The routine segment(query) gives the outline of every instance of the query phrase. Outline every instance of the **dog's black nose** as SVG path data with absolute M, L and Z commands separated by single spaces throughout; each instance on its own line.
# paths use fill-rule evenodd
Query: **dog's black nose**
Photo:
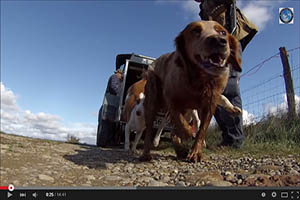
M 212 47 L 225 47 L 227 45 L 227 41 L 226 38 L 218 36 L 211 36 L 207 38 L 208 45 Z

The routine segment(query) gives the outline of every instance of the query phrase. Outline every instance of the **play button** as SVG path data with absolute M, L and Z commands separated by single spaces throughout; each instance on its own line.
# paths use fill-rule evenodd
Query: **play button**
M 7 198 L 10 198 L 12 195 L 9 191 L 7 194 Z

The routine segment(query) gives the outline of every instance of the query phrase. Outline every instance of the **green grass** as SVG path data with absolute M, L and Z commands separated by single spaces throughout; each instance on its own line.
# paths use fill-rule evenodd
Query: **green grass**
M 244 127 L 244 131 L 245 137 L 244 143 L 241 149 L 231 149 L 232 153 L 249 153 L 259 155 L 263 154 L 274 155 L 280 155 L 295 154 L 300 155 L 300 122 L 299 118 L 290 120 L 285 116 L 277 117 L 271 116 L 255 124 Z M 221 132 L 215 127 L 209 129 L 207 136 L 207 143 L 211 145 L 215 145 L 221 141 Z
M 263 120 L 256 124 L 245 126 L 244 129 L 245 139 L 243 145 L 240 149 L 228 148 L 225 153 L 229 153 L 231 156 L 236 157 L 247 154 L 254 156 L 261 156 L 265 155 L 272 156 L 281 156 L 292 155 L 296 156 L 300 158 L 300 119 L 289 120 L 285 115 L 281 117 L 268 117 L 267 119 Z M 209 127 L 206 137 L 206 142 L 208 146 L 212 147 L 216 146 L 220 143 L 222 139 L 221 132 L 218 127 L 219 126 Z M 158 149 L 162 149 L 166 151 L 172 151 L 172 146 L 170 141 L 162 141 Z M 216 153 L 217 150 L 210 150 L 210 148 L 204 150 L 204 153 L 210 154 L 211 153 Z M 189 140 L 187 146 L 188 148 L 192 147 L 193 141 Z M 222 151 L 217 153 L 223 153 Z

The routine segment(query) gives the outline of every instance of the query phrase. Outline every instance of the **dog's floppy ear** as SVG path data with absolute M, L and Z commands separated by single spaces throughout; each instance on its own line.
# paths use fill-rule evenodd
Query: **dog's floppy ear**
M 183 30 L 175 39 L 176 50 L 184 57 L 185 55 L 184 56 L 185 52 L 185 43 L 183 34 L 185 30 Z
M 186 66 L 191 65 L 191 63 L 189 57 L 187 53 L 186 47 L 185 34 L 187 30 L 188 28 L 189 30 L 189 26 L 187 26 L 184 30 L 179 33 L 179 35 L 175 38 L 176 52 L 180 53 L 179 54 L 178 59 L 176 59 L 178 66 L 182 67 Z
M 241 46 L 240 46 L 238 41 L 232 35 L 228 35 L 228 37 L 230 48 L 230 56 L 228 62 L 232 64 L 232 66 L 235 70 L 240 72 L 242 71 L 241 64 L 242 64 L 241 57 Z

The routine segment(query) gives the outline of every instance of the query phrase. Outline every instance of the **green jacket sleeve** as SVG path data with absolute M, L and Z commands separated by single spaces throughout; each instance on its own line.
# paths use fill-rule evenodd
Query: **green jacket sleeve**
M 253 38 L 258 31 L 258 29 L 255 24 L 251 23 L 246 17 L 240 10 L 238 7 L 236 11 L 237 21 L 237 26 L 235 32 L 232 34 L 240 41 L 242 48 L 243 51 L 249 43 Z

